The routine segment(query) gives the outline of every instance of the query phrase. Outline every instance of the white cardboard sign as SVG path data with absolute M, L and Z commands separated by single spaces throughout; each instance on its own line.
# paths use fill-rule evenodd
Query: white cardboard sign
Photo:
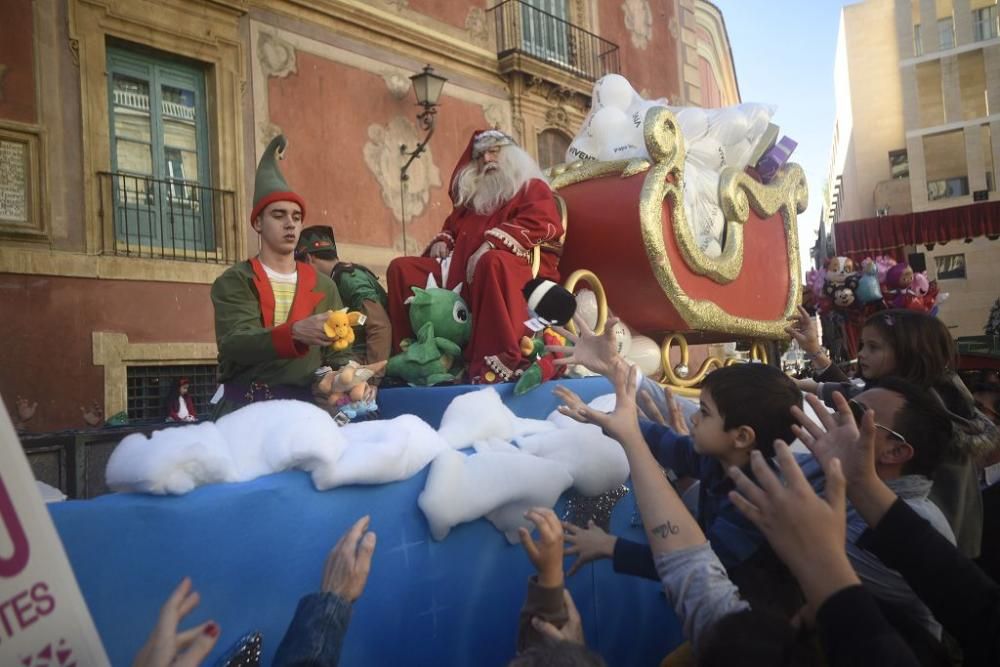
M 36 485 L 34 477 L 7 412 L 0 400 L 0 664 L 15 667 L 103 667 L 110 664 L 80 591 L 56 530 Z

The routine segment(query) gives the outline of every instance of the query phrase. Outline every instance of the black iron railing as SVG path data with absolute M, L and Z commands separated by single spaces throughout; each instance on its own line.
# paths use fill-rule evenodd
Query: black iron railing
M 510 54 L 521 53 L 555 66 L 592 81 L 606 74 L 619 72 L 619 46 L 563 19 L 520 0 L 506 0 L 488 10 L 493 15 L 496 28 L 498 57 L 502 58 Z
M 101 216 L 107 226 L 104 251 L 110 254 L 203 262 L 230 263 L 236 261 L 237 237 L 244 232 L 237 220 L 235 193 L 179 179 L 156 179 L 149 176 L 118 172 L 99 172 Z

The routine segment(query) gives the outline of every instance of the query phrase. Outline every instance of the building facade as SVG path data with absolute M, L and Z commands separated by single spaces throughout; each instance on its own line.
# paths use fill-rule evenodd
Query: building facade
M 0 26 L 0 370 L 0 393 L 13 414 L 17 395 L 39 403 L 31 431 L 81 426 L 81 407 L 100 406 L 107 416 L 126 410 L 132 419 L 156 417 L 177 378 L 189 377 L 201 408 L 214 390 L 215 345 L 209 285 L 228 265 L 256 253 L 256 237 L 248 223 L 254 167 L 265 144 L 280 131 L 290 139 L 283 172 L 308 204 L 306 224 L 332 224 L 342 256 L 381 272 L 395 255 L 418 252 L 437 231 L 451 207 L 447 189 L 451 171 L 473 130 L 493 125 L 509 131 L 546 166 L 559 162 L 588 109 L 594 79 L 619 71 L 647 98 L 666 97 L 675 104 L 724 105 L 740 98 L 722 15 L 712 4 L 698 0 L 370 0 L 7 0 Z M 422 138 L 409 77 L 429 63 L 446 81 L 429 150 L 410 166 L 406 183 L 399 178 L 405 156 Z
M 944 226 L 948 211 L 980 202 L 997 202 L 996 167 L 1000 158 L 1000 139 L 991 138 L 1000 131 L 1000 33 L 996 0 L 870 0 L 843 7 L 834 70 L 836 109 L 827 195 L 822 214 L 824 227 L 836 231 L 836 225 L 884 217 L 883 227 L 906 221 L 916 230 L 901 248 L 889 241 L 845 249 L 860 255 L 894 251 L 925 264 L 929 275 L 950 298 L 941 304 L 940 316 L 956 336 L 980 335 L 1000 283 L 1000 246 L 987 236 L 968 232 L 947 234 L 929 227 Z

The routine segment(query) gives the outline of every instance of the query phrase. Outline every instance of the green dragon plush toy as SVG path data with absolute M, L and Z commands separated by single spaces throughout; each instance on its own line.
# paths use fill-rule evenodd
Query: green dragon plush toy
M 387 376 L 399 378 L 414 386 L 430 386 L 459 379 L 463 371 L 462 348 L 471 336 L 472 324 L 468 307 L 460 295 L 461 284 L 451 290 L 439 288 L 433 276 L 429 276 L 426 288 L 412 287 L 413 295 L 405 301 L 410 307 L 409 318 L 413 331 L 417 332 L 417 340 L 407 339 L 401 342 L 402 352 L 389 359 L 386 369 Z

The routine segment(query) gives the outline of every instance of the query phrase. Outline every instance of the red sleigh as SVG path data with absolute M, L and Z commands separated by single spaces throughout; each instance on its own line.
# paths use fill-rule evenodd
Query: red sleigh
M 669 359 L 669 345 L 680 341 L 684 358 L 687 344 L 752 339 L 785 338 L 783 330 L 801 299 L 797 226 L 797 215 L 807 206 L 807 186 L 802 168 L 792 163 L 783 168 L 772 182 L 765 185 L 741 170 L 726 168 L 720 178 L 720 201 L 726 220 L 722 255 L 713 259 L 701 251 L 685 218 L 683 198 L 685 147 L 673 113 L 656 107 L 647 113 L 645 139 L 650 158 L 609 162 L 577 162 L 555 166 L 549 172 L 552 186 L 562 198 L 568 228 L 559 269 L 571 288 L 582 278 L 603 292 L 617 315 L 637 332 L 663 342 L 664 359 Z M 664 364 L 665 380 L 684 388 L 697 384 L 709 368 L 705 366 L 693 377 L 678 377 Z M 721 359 L 708 365 L 722 365 Z

